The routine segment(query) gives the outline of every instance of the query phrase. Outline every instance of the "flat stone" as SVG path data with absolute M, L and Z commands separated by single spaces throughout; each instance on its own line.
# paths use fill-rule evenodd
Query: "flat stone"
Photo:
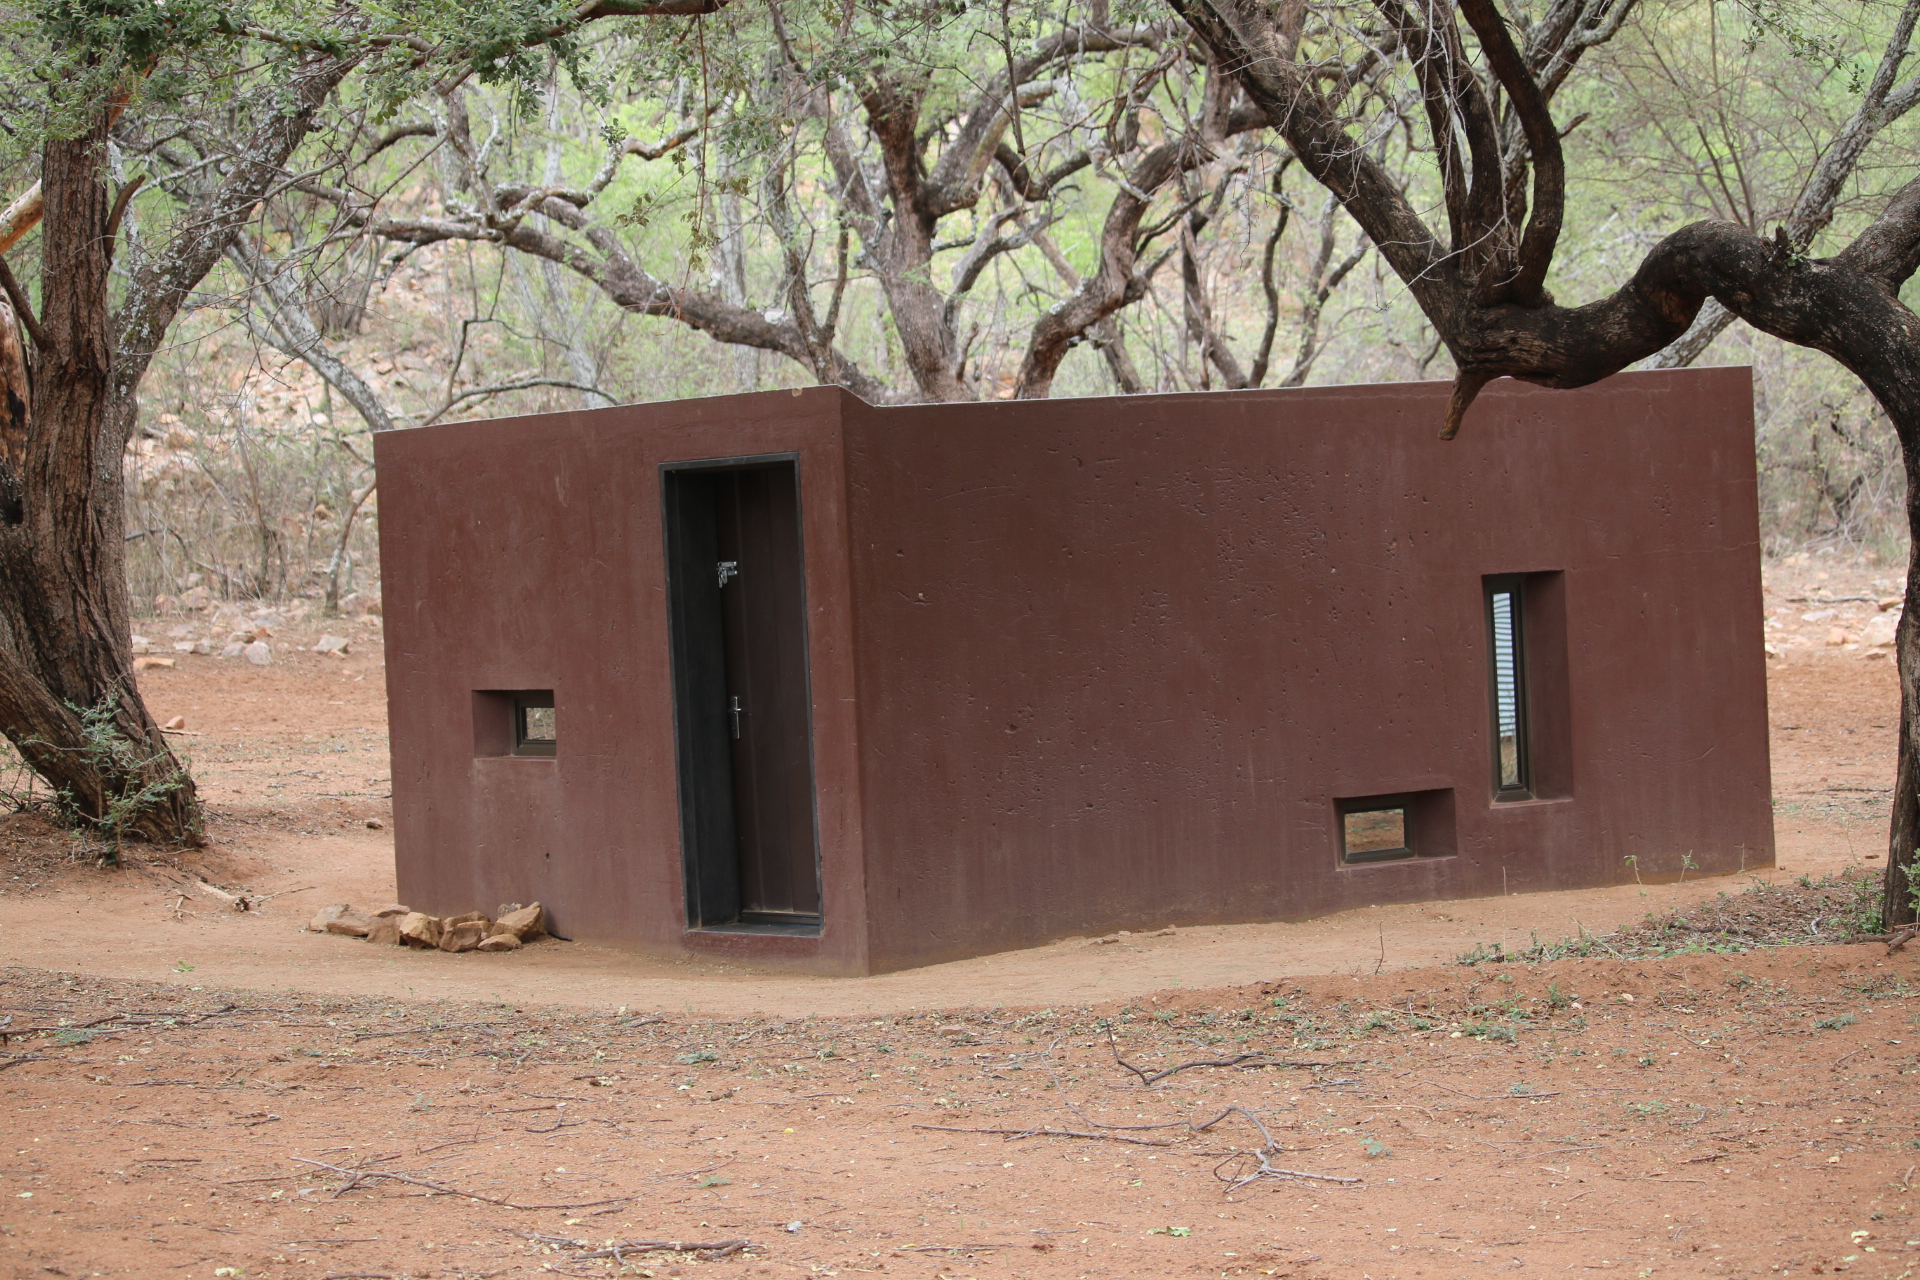
M 257 665 L 269 665 L 272 661 L 272 652 L 270 646 L 263 640 L 256 640 L 242 647 L 242 654 L 248 662 Z
M 412 909 L 404 905 L 390 904 L 372 913 L 374 918 L 395 917 L 404 917 L 412 913 Z
M 483 939 L 477 946 L 477 950 L 485 952 L 499 952 L 519 949 L 524 945 L 516 935 L 510 933 L 495 933 Z
M 476 950 L 485 938 L 485 925 L 477 921 L 466 921 L 447 926 L 438 944 L 441 950 L 449 952 L 462 952 Z
M 306 927 L 308 931 L 325 932 L 330 923 L 352 911 L 351 904 L 330 904 L 319 909 Z
M 373 920 L 362 912 L 349 908 L 346 912 L 326 923 L 325 932 L 349 936 L 366 937 L 373 925 Z
M 389 916 L 382 916 L 374 918 L 366 935 L 368 942 L 380 945 L 396 946 L 401 944 L 399 917 Z

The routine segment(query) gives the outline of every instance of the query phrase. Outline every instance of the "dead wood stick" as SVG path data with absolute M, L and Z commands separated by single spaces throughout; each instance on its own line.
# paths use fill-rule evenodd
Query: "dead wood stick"
M 957 1252 L 981 1249 L 1006 1248 L 1015 1248 L 1019 1245 L 1005 1243 L 971 1243 L 958 1245 L 927 1245 L 902 1247 L 902 1252 Z
M 1901 929 L 1886 939 L 1887 953 L 1890 955 L 1900 950 L 1915 937 L 1920 935 L 1920 925 L 1910 925 Z
M 937 1131 L 1000 1135 L 1012 1140 L 1038 1136 L 1061 1137 L 1112 1141 L 1132 1144 L 1165 1147 L 1175 1145 L 1168 1142 L 1130 1136 L 1122 1133 L 1109 1133 L 1078 1131 L 1040 1127 L 1020 1128 L 984 1128 L 915 1124 L 912 1128 Z
M 439 1026 L 417 1027 L 398 1030 L 359 1034 L 355 1036 L 356 1042 L 369 1039 L 415 1034 L 423 1034 L 465 1029 L 484 1028 L 498 1025 L 498 1020 Z
M 45 1055 L 22 1054 L 12 1056 L 0 1061 L 0 1071 L 26 1062 L 35 1061 L 57 1061 L 58 1059 Z
M 583 1208 L 630 1201 L 638 1197 L 632 1196 L 605 1198 L 592 1201 L 557 1204 L 523 1205 L 501 1198 L 488 1196 L 451 1187 L 409 1175 L 370 1170 L 356 1170 L 302 1157 L 292 1157 L 295 1161 L 312 1165 L 342 1174 L 350 1180 L 340 1191 L 349 1190 L 361 1180 L 384 1179 L 422 1187 L 439 1194 L 450 1195 L 521 1211 Z
M 481 1136 L 477 1134 L 471 1137 L 448 1140 L 427 1148 L 419 1150 L 415 1154 L 424 1155 L 451 1146 L 471 1144 L 481 1140 Z
M 619 1254 L 629 1252 L 692 1252 L 711 1259 L 725 1257 L 752 1246 L 745 1239 L 731 1239 L 707 1243 L 657 1240 L 641 1240 L 625 1242 L 576 1255 L 579 1261 L 606 1258 L 618 1258 Z
M 1336 1065 L 1330 1062 L 1271 1058 L 1265 1051 L 1255 1051 L 1224 1059 L 1193 1060 L 1151 1073 L 1125 1059 L 1119 1051 L 1113 1027 L 1110 1023 L 1107 1028 L 1111 1048 L 1117 1063 L 1137 1076 L 1146 1088 L 1162 1080 L 1191 1068 L 1206 1067 L 1280 1066 L 1292 1068 L 1324 1068 Z
M 1481 1100 L 1525 1100 L 1560 1096 L 1558 1091 L 1493 1095 L 1474 1095 L 1433 1080 L 1423 1080 L 1419 1083 L 1429 1084 L 1470 1099 Z

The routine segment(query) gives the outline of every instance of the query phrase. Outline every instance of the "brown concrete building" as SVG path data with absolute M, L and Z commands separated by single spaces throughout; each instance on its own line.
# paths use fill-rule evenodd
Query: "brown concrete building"
M 1592 885 L 1773 862 L 1750 382 L 1743 368 L 1624 375 L 1575 393 L 1495 383 L 1454 443 L 1435 438 L 1448 389 L 1429 384 L 874 409 L 836 388 L 757 394 L 395 431 L 378 437 L 396 836 L 402 899 L 448 914 L 540 899 L 563 937 L 838 973 L 876 972 L 1123 928 L 1302 918 L 1358 905 Z

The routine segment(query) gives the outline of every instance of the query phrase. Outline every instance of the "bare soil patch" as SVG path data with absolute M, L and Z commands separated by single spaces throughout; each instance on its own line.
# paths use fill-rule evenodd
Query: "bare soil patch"
M 1739 877 L 1355 911 L 1323 921 L 1088 939 L 867 980 L 798 979 L 548 942 L 501 956 L 412 953 L 299 930 L 324 902 L 383 903 L 393 895 L 379 623 L 358 621 L 345 659 L 304 652 L 313 637 L 281 635 L 270 667 L 190 654 L 140 677 L 160 718 L 180 715 L 211 814 L 211 847 L 178 855 L 142 851 L 119 873 L 87 865 L 83 845 L 30 811 L 0 821 L 1 1054 L 0 1267 L 13 1276 L 358 1277 L 895 1273 L 931 1277 L 1145 1275 L 1459 1277 L 1538 1268 L 1645 1275 L 1910 1274 L 1920 1255 L 1909 1206 L 1920 1159 L 1909 1074 L 1920 1071 L 1920 958 L 1874 946 L 1776 946 L 1831 937 L 1882 863 L 1898 697 L 1890 662 L 1798 618 L 1836 596 L 1877 594 L 1871 570 L 1805 565 L 1770 574 L 1770 670 L 1780 866 Z M 1536 962 L 1450 963 L 1495 948 Z
M 5 1082 L 11 1120 L 0 1176 L 0 1235 L 17 1275 L 362 1276 L 717 1275 L 1481 1277 L 1502 1270 L 1666 1275 L 1907 1274 L 1914 1261 L 1915 1098 L 1905 1076 L 1920 1070 L 1914 959 L 1875 947 L 1784 948 L 1749 957 L 1590 960 L 1296 980 L 1071 1009 L 769 1020 L 279 996 L 78 979 L 13 969 L 0 989 L 16 1022 L 59 1028 L 15 1043 Z

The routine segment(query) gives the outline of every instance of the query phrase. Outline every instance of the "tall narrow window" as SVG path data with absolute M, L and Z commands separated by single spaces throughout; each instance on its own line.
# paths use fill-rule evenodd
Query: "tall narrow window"
M 1492 714 L 1495 746 L 1494 765 L 1496 800 L 1530 798 L 1526 697 L 1523 578 L 1517 574 L 1486 579 L 1491 649 Z

